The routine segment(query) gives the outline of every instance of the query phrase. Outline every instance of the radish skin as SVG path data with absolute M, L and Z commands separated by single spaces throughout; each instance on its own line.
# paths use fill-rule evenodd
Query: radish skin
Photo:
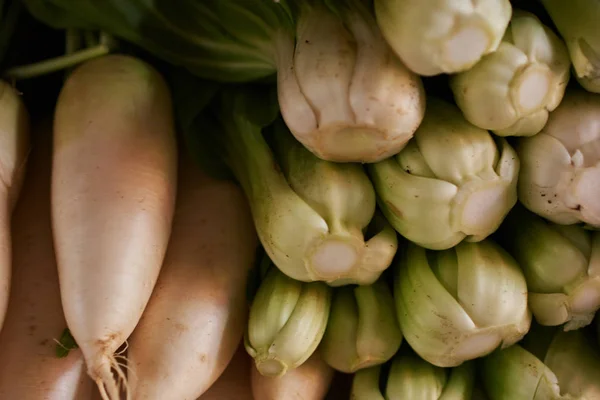
M 24 179 L 26 162 L 29 151 L 29 115 L 17 91 L 4 81 L 0 81 L 0 328 L 2 328 L 6 313 L 9 299 L 11 276 L 12 257 L 11 234 L 11 218 L 19 196 Z
M 0 352 L 2 359 L 0 366 L 0 399 L 38 400 L 89 400 L 94 384 L 87 376 L 83 356 L 80 350 L 71 350 L 66 358 L 58 358 L 55 353 L 56 344 L 54 340 L 60 338 L 66 324 L 61 303 L 59 284 L 52 239 L 50 210 L 51 122 L 35 128 L 37 133 L 21 197 L 14 214 L 12 231 L 13 245 L 13 280 L 8 310 L 3 330 L 0 335 Z
M 128 56 L 110 55 L 87 62 L 76 69 L 67 79 L 59 96 L 54 120 L 54 147 L 52 181 L 52 222 L 63 306 L 68 327 L 84 355 L 89 375 L 97 384 L 104 399 L 119 399 L 119 382 L 124 386 L 126 398 L 130 398 L 125 375 L 114 354 L 134 330 L 150 297 L 160 271 L 169 239 L 176 195 L 177 152 L 170 92 L 162 77 L 149 64 Z
M 278 378 L 274 377 L 267 377 L 260 374 L 254 364 L 252 367 L 251 377 L 252 391 L 255 399 L 266 400 L 323 400 L 326 396 L 333 379 L 334 374 L 334 370 L 326 364 L 320 355 L 319 350 L 316 350 L 307 361 L 297 368 L 288 370 L 286 374 Z
M 253 364 L 252 359 L 247 353 L 243 345 L 238 348 L 231 361 L 223 373 L 215 383 L 201 396 L 196 400 L 254 400 L 251 388 L 250 373 L 250 369 Z
M 204 393 L 224 371 L 242 338 L 247 321 L 248 307 L 246 296 L 247 277 L 254 262 L 258 242 L 248 204 L 240 187 L 232 182 L 214 180 L 189 162 L 180 164 L 177 202 L 170 244 L 157 284 L 140 322 L 129 340 L 130 386 L 133 400 L 194 400 Z

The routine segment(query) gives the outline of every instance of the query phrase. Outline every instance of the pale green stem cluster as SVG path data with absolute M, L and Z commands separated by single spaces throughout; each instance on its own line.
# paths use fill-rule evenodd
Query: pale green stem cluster
M 480 360 L 482 381 L 491 400 L 510 400 L 514 399 L 533 400 L 556 400 L 561 399 L 576 400 L 590 400 L 600 398 L 600 354 L 596 345 L 587 338 L 583 330 L 565 331 L 553 328 L 534 326 L 522 344 L 498 351 Z
M 375 10 L 378 23 L 385 38 L 396 53 L 411 70 L 423 76 L 430 76 L 446 73 L 450 74 L 467 70 L 477 63 L 483 56 L 497 49 L 511 17 L 512 9 L 509 0 L 482 0 L 478 1 L 464 0 L 375 0 Z
M 346 286 L 335 289 L 328 325 L 320 347 L 323 359 L 333 368 L 344 373 L 353 373 L 362 369 L 385 363 L 392 358 L 399 348 L 402 341 L 402 335 L 397 320 L 393 296 L 385 281 L 380 280 L 373 284 L 366 286 Z
M 520 207 L 515 207 L 501 228 L 502 244 L 515 258 L 524 272 L 529 293 L 529 306 L 540 325 L 564 325 L 565 330 L 579 329 L 590 324 L 600 306 L 600 232 L 587 230 L 577 225 L 560 225 L 549 222 Z
M 451 248 L 462 241 L 480 241 L 496 231 L 509 211 L 517 202 L 517 179 L 520 165 L 515 150 L 502 138 L 494 139 L 490 133 L 469 123 L 457 107 L 438 99 L 429 98 L 426 115 L 414 137 L 402 151 L 396 156 L 368 166 L 377 195 L 380 208 L 392 225 L 402 236 L 426 248 L 439 250 Z
M 420 78 L 404 66 L 392 52 L 382 36 L 373 17 L 361 0 L 351 0 L 334 12 L 322 2 L 308 1 L 302 2 L 296 28 L 296 41 L 283 36 L 279 42 L 277 54 L 279 103 L 283 117 L 294 136 L 308 149 L 322 159 L 339 162 L 376 162 L 399 152 L 414 133 L 423 118 L 425 107 L 425 95 Z
M 536 15 L 516 9 L 502 41 L 496 51 L 485 56 L 470 69 L 451 77 L 450 85 L 457 103 L 468 121 L 481 128 L 491 130 L 499 136 L 532 136 L 541 131 L 548 119 L 549 113 L 559 105 L 564 95 L 570 76 L 570 61 L 567 49 L 563 41 L 549 28 L 542 24 Z
M 397 263 L 394 293 L 398 318 L 404 338 L 420 357 L 432 364 L 441 367 L 451 367 L 460 365 L 466 361 L 487 355 L 499 347 L 506 348 L 518 342 L 528 332 L 532 318 L 527 303 L 527 287 L 523 273 L 513 258 L 493 242 L 487 240 L 477 243 L 462 243 L 451 249 L 442 251 L 429 251 L 411 243 L 402 251 Z
M 302 281 L 323 281 L 335 286 L 354 283 L 363 285 L 375 282 L 384 270 L 388 268 L 397 250 L 397 236 L 393 228 L 382 218 L 375 218 L 376 199 L 373 187 L 361 164 L 340 164 L 321 160 L 296 141 L 280 120 L 275 124 L 272 149 L 268 144 L 260 127 L 243 115 L 241 95 L 234 95 L 230 109 L 222 119 L 224 127 L 223 136 L 227 161 L 241 184 L 249 201 L 257 232 L 263 246 L 271 259 L 279 269 L 292 278 Z
M 597 1 L 583 0 L 543 0 L 541 1 L 561 35 L 565 39 L 569 52 L 575 75 L 580 85 L 590 92 L 600 93 L 600 31 L 597 24 L 600 19 L 600 5 Z
M 521 168 L 518 183 L 519 200 L 529 209 L 539 215 L 558 224 L 565 225 L 583 223 L 595 228 L 600 228 L 600 136 L 600 96 L 580 89 L 573 89 L 566 93 L 560 105 L 552 112 L 544 129 L 535 136 L 519 139 L 516 149 L 521 163 Z
M 380 389 L 380 384 L 382 372 L 382 367 L 378 366 L 358 371 L 353 379 L 351 394 L 353 400 L 457 400 L 471 399 L 475 378 L 475 369 L 473 363 L 469 362 L 454 368 L 443 368 L 437 367 L 425 361 L 410 351 L 406 352 L 400 352 L 392 361 L 385 380 L 384 389 Z
M 285 374 L 288 370 L 296 368 L 304 363 L 314 352 L 321 341 L 326 328 L 331 306 L 332 289 L 322 282 L 305 283 L 290 278 L 271 265 L 253 300 L 250 310 L 247 332 L 244 339 L 246 351 L 252 356 L 259 372 L 265 376 L 279 377 Z
M 557 400 L 570 398 L 561 396 L 560 389 L 556 375 L 540 360 L 519 345 L 515 345 L 506 349 L 495 352 L 480 362 L 483 385 L 491 400 L 512 400 L 516 399 L 529 400 Z

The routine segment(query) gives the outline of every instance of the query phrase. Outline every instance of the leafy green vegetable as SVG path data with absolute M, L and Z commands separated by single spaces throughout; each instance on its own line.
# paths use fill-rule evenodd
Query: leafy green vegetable
M 285 0 L 274 1 L 270 0 L 180 0 L 174 2 L 170 0 L 76 0 L 25 0 L 26 5 L 35 17 L 56 28 L 93 28 L 102 30 L 134 43 L 171 63 L 185 67 L 199 77 L 220 81 L 236 82 L 253 80 L 274 75 L 276 71 L 276 49 L 278 37 L 292 35 L 293 19 L 291 10 Z
M 420 77 L 408 69 L 391 50 L 382 35 L 372 13 L 363 0 L 335 1 L 312 0 L 300 2 L 296 28 L 296 43 L 289 41 L 286 46 L 280 46 L 278 83 L 280 104 L 283 117 L 290 130 L 298 140 L 321 159 L 337 162 L 356 162 L 369 163 L 379 161 L 391 156 L 401 150 L 412 136 L 423 118 L 425 107 L 425 95 Z
M 378 22 L 385 37 L 395 51 L 410 69 L 421 75 L 431 76 L 443 73 L 454 73 L 467 70 L 479 61 L 483 55 L 491 53 L 497 49 L 510 19 L 512 8 L 509 0 L 488 0 L 468 1 L 446 0 L 375 0 L 375 9 Z
M 427 362 L 414 353 L 406 344 L 400 350 L 396 356 L 383 368 L 379 366 L 369 368 L 358 371 L 354 377 L 352 387 L 352 400 L 359 400 L 462 400 L 471 399 L 475 380 L 475 370 L 473 362 L 467 362 L 455 368 L 443 368 L 435 366 Z
M 381 279 L 370 285 L 348 286 L 336 288 L 334 292 L 329 321 L 320 348 L 321 354 L 326 363 L 335 369 L 347 373 L 353 373 L 362 369 L 382 364 L 391 359 L 398 350 L 402 341 L 402 336 L 397 319 L 393 296 L 386 282 Z
M 457 103 L 468 121 L 479 127 L 492 130 L 499 136 L 531 136 L 538 133 L 545 126 L 549 115 L 561 102 L 570 77 L 570 61 L 567 49 L 563 41 L 548 27 L 542 24 L 534 14 L 515 9 L 510 24 L 497 51 L 485 56 L 469 70 L 450 77 L 450 85 Z
M 426 250 L 410 242 L 401 252 L 397 262 L 394 295 L 399 323 L 405 339 L 420 357 L 432 364 L 441 367 L 455 367 L 466 361 L 487 355 L 497 348 L 507 348 L 521 340 L 529 330 L 532 318 L 527 302 L 527 287 L 523 273 L 513 258 L 490 239 L 475 243 L 463 242 L 451 249 L 440 251 Z
M 430 97 L 427 104 L 427 112 L 414 137 L 400 153 L 383 161 L 367 166 L 378 197 L 378 204 L 389 221 L 401 235 L 423 247 L 436 250 L 448 249 L 463 241 L 481 241 L 494 232 L 517 201 L 517 178 L 519 170 L 519 161 L 514 150 L 504 138 L 495 138 L 487 131 L 468 123 L 456 106 L 436 98 Z
M 330 312 L 332 289 L 322 282 L 305 283 L 289 278 L 277 268 L 270 267 L 251 305 L 247 330 L 244 340 L 246 350 L 254 359 L 258 371 L 265 376 L 282 376 L 289 370 L 302 365 L 314 352 L 321 341 L 326 328 Z
M 600 93 L 600 30 L 597 23 L 600 19 L 600 5 L 599 1 L 583 0 L 540 0 L 547 11 L 558 30 L 566 42 L 576 77 L 581 86 L 591 92 Z
M 289 3 L 285 0 L 178 0 L 128 0 L 25 0 L 31 12 L 43 21 L 60 28 L 96 28 L 136 44 L 166 61 L 184 68 L 200 78 L 222 82 L 277 81 L 278 89 L 277 95 L 284 120 L 297 140 L 322 159 L 340 162 L 375 162 L 397 153 L 413 135 L 423 117 L 425 106 L 425 95 L 420 78 L 406 67 L 392 52 L 380 32 L 371 10 L 362 0 L 340 1 L 310 0 Z
M 550 115 L 547 123 L 542 131 L 536 135 L 518 139 L 516 149 L 521 165 L 518 182 L 518 199 L 531 211 L 555 223 L 565 225 L 582 223 L 594 228 L 600 228 L 600 142 L 600 95 L 579 89 L 570 89 L 566 93 L 561 103 Z
M 517 261 L 524 272 L 527 282 L 529 306 L 538 322 L 543 325 L 555 326 L 564 324 L 564 330 L 580 329 L 590 324 L 600 306 L 600 269 L 596 266 L 600 255 L 600 232 L 587 230 L 577 225 L 561 225 L 552 223 L 534 214 L 518 204 L 510 213 L 498 233 L 499 241 Z

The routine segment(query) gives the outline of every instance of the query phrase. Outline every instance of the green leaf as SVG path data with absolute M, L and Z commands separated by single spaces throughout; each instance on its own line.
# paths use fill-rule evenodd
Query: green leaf
M 56 345 L 55 349 L 55 353 L 57 358 L 63 358 L 67 357 L 70 351 L 78 348 L 78 346 L 70 332 L 69 328 L 65 328 L 61 336 Z
M 26 5 L 34 16 L 54 28 L 80 28 L 101 30 L 139 46 L 168 62 L 184 67 L 196 75 L 207 79 L 225 82 L 247 82 L 274 75 L 276 71 L 276 44 L 280 35 L 293 35 L 293 11 L 287 0 L 182 0 L 174 2 L 167 0 L 138 0 L 134 1 L 112 0 L 25 0 Z

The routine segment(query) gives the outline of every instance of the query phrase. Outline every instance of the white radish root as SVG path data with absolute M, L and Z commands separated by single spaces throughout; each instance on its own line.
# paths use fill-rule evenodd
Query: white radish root
M 0 327 L 1 329 L 6 314 L 10 292 L 12 256 L 11 237 L 11 217 L 19 196 L 25 173 L 26 162 L 29 151 L 29 116 L 18 92 L 5 81 L 0 81 Z
M 254 364 L 251 357 L 247 353 L 243 345 L 238 348 L 231 361 L 223 373 L 211 387 L 201 396 L 196 400 L 255 400 L 252 394 L 250 376 L 250 367 Z
M 87 376 L 83 356 L 79 349 L 71 350 L 65 358 L 56 357 L 56 341 L 66 327 L 61 302 L 57 270 L 53 247 L 50 214 L 50 193 L 51 139 L 51 121 L 44 121 L 36 130 L 34 146 L 28 162 L 28 170 L 21 196 L 14 214 L 12 231 L 13 261 L 13 281 L 6 319 L 0 338 L 0 352 L 2 359 L 0 366 L 0 399 L 36 400 L 89 400 L 93 389 L 92 382 Z
M 249 272 L 253 265 L 258 242 L 248 204 L 241 189 L 233 182 L 213 180 L 187 159 L 180 163 L 177 202 L 171 238 L 159 279 L 144 314 L 129 341 L 130 386 L 133 400 L 195 399 L 204 393 L 223 372 L 235 352 L 247 322 L 248 306 L 246 299 L 246 285 Z
M 162 77 L 149 64 L 128 56 L 110 55 L 87 62 L 78 67 L 67 79 L 59 96 L 54 123 L 54 147 L 52 181 L 52 222 L 63 306 L 68 327 L 84 355 L 89 375 L 97 384 L 104 399 L 117 400 L 120 396 L 120 383 L 125 391 L 125 397 L 130 398 L 123 368 L 114 353 L 132 333 L 144 310 L 157 280 L 169 240 L 177 186 L 177 152 L 170 92 Z
M 260 374 L 254 364 L 252 366 L 251 377 L 252 391 L 255 399 L 266 400 L 323 400 L 327 394 L 333 379 L 334 374 L 334 370 L 325 363 L 321 357 L 318 349 L 306 362 L 297 368 L 289 370 L 286 374 L 278 378 L 272 377 L 267 377 Z

